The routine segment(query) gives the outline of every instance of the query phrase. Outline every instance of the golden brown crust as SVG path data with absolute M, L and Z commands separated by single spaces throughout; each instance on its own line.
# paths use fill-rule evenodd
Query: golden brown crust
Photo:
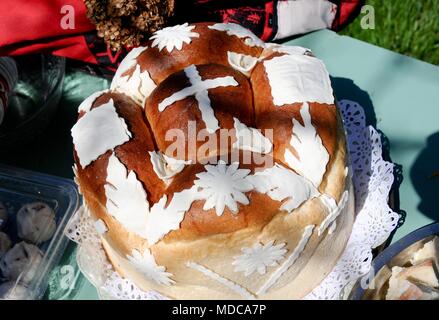
M 296 151 L 290 144 L 293 127 L 292 118 L 304 124 L 300 114 L 300 110 L 303 104 L 299 103 L 284 105 L 281 107 L 274 105 L 270 84 L 263 62 L 282 55 L 281 53 L 275 53 L 257 64 L 252 73 L 250 80 L 253 88 L 258 88 L 254 93 L 254 103 L 256 123 L 256 127 L 263 129 L 273 129 L 274 142 L 273 140 L 274 151 L 273 155 L 275 159 L 287 166 L 284 158 L 285 150 L 289 149 L 294 155 L 298 156 Z M 337 144 L 337 139 L 339 139 L 345 134 L 338 132 L 341 123 L 338 123 L 338 112 L 335 105 L 322 104 L 318 103 L 309 103 L 312 122 L 325 147 L 329 154 L 330 160 L 327 167 L 332 166 Z
M 147 192 L 149 201 L 154 202 L 158 201 L 164 190 L 164 183 L 154 173 L 148 152 L 155 150 L 154 141 L 144 117 L 142 108 L 136 104 L 129 98 L 123 94 L 112 92 L 101 95 L 93 104 L 93 108 L 97 108 L 112 99 L 117 112 L 125 121 L 133 137 L 124 144 L 115 148 L 116 155 L 123 164 L 130 170 L 134 171 Z M 79 160 L 75 151 L 74 155 L 75 161 L 78 166 L 78 175 L 81 180 L 81 190 L 90 190 L 101 204 L 105 205 L 106 200 L 104 186 L 106 182 L 107 172 L 108 160 L 112 152 L 108 151 L 88 166 L 83 169 L 79 164 Z M 82 117 L 83 113 L 79 115 Z
M 252 47 L 245 44 L 244 40 L 234 36 L 232 42 L 230 37 L 224 32 L 207 28 L 213 23 L 197 23 L 192 31 L 199 34 L 200 38 L 191 38 L 191 46 L 185 46 L 180 50 L 175 49 L 170 53 L 165 49 L 159 50 L 159 47 L 152 47 L 152 40 L 147 43 L 148 49 L 143 52 L 137 60 L 143 73 L 146 69 L 155 83 L 160 83 L 170 75 L 179 71 L 191 65 L 213 64 L 228 65 L 227 51 L 240 53 L 256 57 L 259 57 L 263 49 L 256 46 Z M 130 74 L 134 71 L 133 67 L 124 74 Z
M 160 112 L 157 105 L 166 98 L 190 85 L 185 72 L 182 70 L 165 79 L 153 92 L 147 100 L 145 107 L 145 112 L 156 140 L 158 148 L 164 153 L 172 157 L 179 159 L 183 158 L 177 154 L 169 154 L 173 152 L 167 148 L 175 143 L 174 139 L 167 140 L 167 135 L 173 130 L 180 130 L 184 135 L 185 151 L 184 160 L 201 161 L 207 158 L 226 153 L 230 151 L 231 143 L 227 144 L 225 150 L 214 150 L 208 153 L 201 152 L 197 155 L 199 148 L 214 135 L 217 136 L 217 148 L 220 149 L 220 129 L 210 135 L 206 130 L 206 126 L 196 99 L 193 95 L 175 103 Z M 209 90 L 210 103 L 215 112 L 215 116 L 221 129 L 234 129 L 234 117 L 249 126 L 253 126 L 253 96 L 250 84 L 246 77 L 232 68 L 214 64 L 196 66 L 202 80 L 214 79 L 224 77 L 232 77 L 239 84 L 235 86 L 217 87 Z M 189 144 L 191 131 L 202 139 L 197 139 L 195 149 Z M 192 129 L 188 128 L 190 123 L 196 126 Z
M 251 191 L 245 194 L 249 200 L 249 205 L 238 205 L 238 213 L 232 213 L 229 208 L 225 208 L 224 212 L 220 217 L 216 214 L 214 209 L 207 210 L 203 210 L 204 201 L 200 200 L 193 203 L 190 210 L 186 213 L 179 229 L 168 234 L 163 240 L 166 242 L 184 240 L 193 240 L 217 234 L 228 233 L 235 232 L 242 229 L 254 227 L 261 228 L 265 225 L 278 213 L 281 202 L 273 200 L 266 195 L 255 191 Z M 176 178 L 166 191 L 167 196 L 171 198 L 174 193 L 191 187 L 195 178 L 195 174 L 204 171 L 204 166 L 199 165 L 188 166 L 183 173 Z M 241 164 L 240 169 L 250 169 L 254 173 L 255 166 Z
M 143 290 L 156 290 L 168 297 L 182 299 L 242 299 L 243 297 L 229 290 L 222 285 L 186 267 L 187 261 L 196 261 L 224 275 L 223 264 L 218 259 L 230 259 L 239 254 L 242 247 L 251 246 L 258 241 L 265 243 L 274 237 L 278 243 L 284 241 L 289 244 L 289 250 L 292 251 L 300 238 L 305 227 L 312 224 L 319 226 L 328 213 L 318 199 L 310 200 L 290 214 L 277 210 L 268 221 L 256 224 L 258 217 L 263 219 L 264 210 L 252 212 L 253 224 L 243 226 L 238 231 L 217 233 L 208 236 L 196 234 L 201 229 L 191 223 L 196 215 L 211 217 L 202 228 L 203 234 L 222 219 L 213 212 L 204 212 L 201 208 L 192 206 L 190 211 L 186 215 L 179 230 L 169 233 L 163 240 L 151 247 L 141 238 L 129 232 L 113 218 L 107 214 L 105 207 L 92 199 L 85 192 L 84 196 L 91 212 L 97 217 L 104 220 L 109 230 L 103 237 L 104 247 L 111 262 L 120 274 L 131 279 Z M 284 277 L 280 287 L 259 298 L 266 299 L 298 299 L 303 297 L 317 284 L 330 272 L 344 249 L 353 224 L 353 198 L 338 220 L 337 232 L 330 236 L 318 237 L 315 232 L 299 259 Z M 149 247 L 153 253 L 157 264 L 166 266 L 168 272 L 173 274 L 172 279 L 179 284 L 170 287 L 158 285 L 144 277 L 130 265 L 126 258 L 134 248 L 140 252 Z M 334 165 L 328 169 L 327 174 L 333 180 L 344 181 L 338 184 L 331 184 L 327 189 L 338 201 L 345 188 L 345 165 L 346 157 L 344 139 L 340 138 L 335 155 Z M 266 281 L 266 277 L 249 278 L 240 277 L 229 270 L 226 276 L 241 284 L 256 289 Z M 190 187 L 192 173 L 185 170 L 172 187 L 170 185 L 169 193 Z M 222 215 L 231 218 L 225 226 L 233 225 L 237 217 Z M 292 284 L 300 284 L 299 289 Z M 322 251 L 321 246 L 328 249 Z M 308 278 L 312 273 L 312 281 Z M 351 189 L 350 197 L 354 196 Z M 174 190 L 175 186 L 181 186 Z
M 159 84 L 146 101 L 144 109 L 124 94 L 114 92 L 101 95 L 93 104 L 94 109 L 113 99 L 117 114 L 125 121 L 132 136 L 131 140 L 115 148 L 114 153 L 127 170 L 134 172 L 146 191 L 150 208 L 166 194 L 168 205 L 176 193 L 192 188 L 197 174 L 206 171 L 200 160 L 218 159 L 218 155 L 229 155 L 234 136 L 226 149 L 215 148 L 213 153 L 195 156 L 188 147 L 183 157 L 173 154 L 167 156 L 194 161 L 169 181 L 164 182 L 153 169 L 149 152 L 156 151 L 167 153 L 171 142 L 164 139 L 169 129 L 182 129 L 186 134 L 183 144 L 187 143 L 187 121 L 196 121 L 198 131 L 206 128 L 195 98 L 189 97 L 174 103 L 163 111 L 158 111 L 158 104 L 174 93 L 190 85 L 183 69 L 194 63 L 203 80 L 231 75 L 240 85 L 209 89 L 209 96 L 220 129 L 234 128 L 234 117 L 250 127 L 273 130 L 273 150 L 267 158 L 288 167 L 284 157 L 286 149 L 299 156 L 290 144 L 293 130 L 292 118 L 303 124 L 300 112 L 302 102 L 280 107 L 274 105 L 269 82 L 262 60 L 254 68 L 249 79 L 228 65 L 227 50 L 258 57 L 263 49 L 246 45 L 242 39 L 216 30 L 211 30 L 204 24 L 196 24 L 194 31 L 200 33 L 200 38 L 193 38 L 190 46 L 168 53 L 166 49 L 150 48 L 143 51 L 137 59 L 141 71 L 147 70 L 152 79 Z M 243 298 L 243 297 L 197 271 L 187 267 L 186 262 L 194 261 L 245 287 L 254 295 L 268 278 L 256 273 L 248 278 L 234 271 L 231 262 L 243 247 L 251 247 L 257 242 L 266 243 L 274 239 L 278 243 L 285 243 L 289 253 L 293 252 L 307 226 L 313 225 L 317 228 L 328 215 L 328 210 L 318 198 L 310 199 L 290 213 L 280 209 L 282 202 L 274 200 L 267 195 L 253 190 L 245 192 L 249 205 L 238 204 L 238 212 L 234 213 L 226 206 L 222 215 L 217 215 L 215 209 L 203 210 L 204 200 L 195 200 L 185 214 L 178 229 L 169 232 L 155 244 L 150 244 L 143 238 L 129 231 L 107 211 L 105 189 L 108 162 L 112 152 L 108 151 L 85 168 L 81 168 L 75 151 L 75 161 L 78 165 L 77 180 L 86 203 L 93 217 L 104 221 L 108 230 L 102 237 L 105 249 L 112 264 L 121 275 L 128 277 L 145 290 L 153 289 L 171 298 L 202 299 L 207 297 L 211 299 Z M 304 281 L 314 271 L 312 284 L 317 284 L 331 270 L 346 244 L 353 222 L 353 196 L 351 191 L 348 205 L 341 215 L 337 232 L 330 236 L 326 233 L 319 237 L 315 230 L 301 255 L 272 290 L 257 298 L 299 298 L 311 291 Z M 312 123 L 330 156 L 319 192 L 332 196 L 338 203 L 348 186 L 346 144 L 342 121 L 335 105 L 309 103 Z M 176 284 L 172 286 L 159 285 L 136 271 L 126 258 L 134 250 L 142 251 L 150 249 L 158 265 L 166 266 Z M 240 162 L 239 169 L 249 169 L 252 174 L 263 166 L 253 161 L 247 165 Z M 268 52 L 266 60 L 283 54 Z M 303 290 L 296 290 L 292 284 L 302 286 Z M 133 67 L 125 73 L 133 75 Z M 239 151 L 240 160 L 246 152 Z M 319 259 L 325 259 L 325 265 L 321 265 Z M 195 149 L 201 148 L 202 141 Z
M 191 240 L 169 241 L 162 241 L 150 248 L 158 264 L 166 266 L 168 272 L 173 274 L 172 279 L 177 283 L 172 286 L 161 286 L 143 276 L 130 265 L 125 256 L 131 252 L 118 249 L 119 238 L 115 239 L 105 235 L 103 244 L 109 258 L 115 268 L 121 275 L 134 281 L 138 287 L 147 290 L 155 290 L 167 297 L 179 299 L 241 299 L 246 298 L 221 284 L 187 267 L 187 262 L 194 261 L 220 274 L 224 277 L 244 287 L 255 295 L 258 290 L 269 278 L 268 274 L 264 275 L 254 274 L 250 278 L 234 272 L 230 266 L 233 257 L 239 255 L 242 247 L 251 247 L 258 242 L 265 243 L 274 238 L 277 243 L 285 242 L 290 253 L 294 250 L 295 246 L 302 235 L 303 229 L 311 224 L 318 226 L 327 214 L 325 209 L 317 198 L 301 206 L 291 214 L 280 212 L 263 227 L 248 227 L 232 233 L 224 233 Z M 304 297 L 328 275 L 340 257 L 351 232 L 354 216 L 354 210 L 353 191 L 350 186 L 350 200 L 338 219 L 336 232 L 319 237 L 315 231 L 299 258 L 275 286 L 265 294 L 256 297 L 262 299 L 300 299 Z M 335 166 L 331 168 L 329 174 L 333 177 L 344 177 L 344 163 L 345 154 L 342 148 L 337 148 Z M 142 252 L 147 246 L 132 246 Z M 340 187 L 341 192 L 345 189 Z

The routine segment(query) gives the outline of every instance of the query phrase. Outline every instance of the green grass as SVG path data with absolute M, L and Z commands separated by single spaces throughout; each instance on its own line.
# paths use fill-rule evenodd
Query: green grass
M 375 12 L 375 30 L 361 28 L 361 19 L 365 16 L 362 13 L 345 29 L 341 33 L 400 53 L 406 55 L 434 64 L 439 65 L 439 0 L 368 0 L 366 4 L 374 6 Z

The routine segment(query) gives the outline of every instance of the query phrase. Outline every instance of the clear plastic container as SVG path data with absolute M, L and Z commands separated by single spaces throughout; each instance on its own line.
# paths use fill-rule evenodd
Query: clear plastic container
M 50 273 L 58 264 L 61 259 L 69 241 L 64 234 L 64 230 L 67 222 L 80 205 L 80 197 L 78 193 L 76 185 L 73 181 L 61 178 L 15 168 L 0 164 L 0 200 L 5 206 L 8 212 L 9 216 L 6 224 L 1 231 L 8 234 L 13 244 L 21 242 L 17 232 L 17 226 L 16 215 L 18 210 L 25 204 L 36 202 L 43 202 L 52 208 L 55 214 L 56 226 L 56 230 L 52 238 L 36 246 L 43 252 L 43 258 L 42 263 L 40 263 L 34 276 L 27 286 L 27 292 L 30 299 L 41 299 L 47 287 Z M 0 284 L 6 281 L 2 275 L 0 278 Z

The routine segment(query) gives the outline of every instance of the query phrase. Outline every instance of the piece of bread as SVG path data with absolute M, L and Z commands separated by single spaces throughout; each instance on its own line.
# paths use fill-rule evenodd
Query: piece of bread
M 415 252 L 411 260 L 411 264 L 415 265 L 419 264 L 427 260 L 433 260 L 435 263 L 436 268 L 439 269 L 439 237 L 435 236 L 432 240 L 424 244 L 424 246 L 419 250 Z
M 389 287 L 386 296 L 386 300 L 434 300 L 439 299 L 439 291 L 432 287 L 437 286 L 437 279 L 434 271 L 432 272 L 431 264 L 424 264 L 423 266 L 414 266 L 407 268 L 402 268 L 396 266 L 392 268 L 392 274 L 389 280 Z
M 423 292 L 423 294 L 421 298 L 423 300 L 439 300 L 439 290 L 434 288 L 432 288 L 424 284 L 415 282 L 416 286 Z
M 169 298 L 182 299 L 296 299 L 304 297 L 328 275 L 343 252 L 351 231 L 354 218 L 354 195 L 349 175 L 345 132 L 332 92 L 329 76 L 322 62 L 303 49 L 266 44 L 246 29 L 234 24 L 199 23 L 174 26 L 158 31 L 144 47 L 133 49 L 120 65 L 113 80 L 111 90 L 97 93 L 84 101 L 79 108 L 79 120 L 72 130 L 76 180 L 93 217 L 98 220 L 104 248 L 115 269 L 144 290 L 155 290 Z
M 406 278 L 414 281 L 422 283 L 431 287 L 435 287 L 439 288 L 439 275 L 433 261 L 431 260 L 427 260 L 419 264 L 403 269 L 400 274 L 400 277 Z

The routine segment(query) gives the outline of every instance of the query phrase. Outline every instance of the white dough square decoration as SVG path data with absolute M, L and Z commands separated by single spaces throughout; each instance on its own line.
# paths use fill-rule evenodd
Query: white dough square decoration
M 73 142 L 82 168 L 86 167 L 100 156 L 109 150 L 113 150 L 117 146 L 121 145 L 130 140 L 131 135 L 123 118 L 120 118 L 117 113 L 112 98 L 109 102 L 88 112 L 82 117 L 78 121 L 72 129 Z
M 304 55 L 285 55 L 264 61 L 264 66 L 268 77 L 274 104 L 277 106 L 282 106 L 288 104 L 307 102 L 314 102 L 332 104 L 334 103 L 333 91 L 331 85 L 329 75 L 322 61 L 316 58 Z

